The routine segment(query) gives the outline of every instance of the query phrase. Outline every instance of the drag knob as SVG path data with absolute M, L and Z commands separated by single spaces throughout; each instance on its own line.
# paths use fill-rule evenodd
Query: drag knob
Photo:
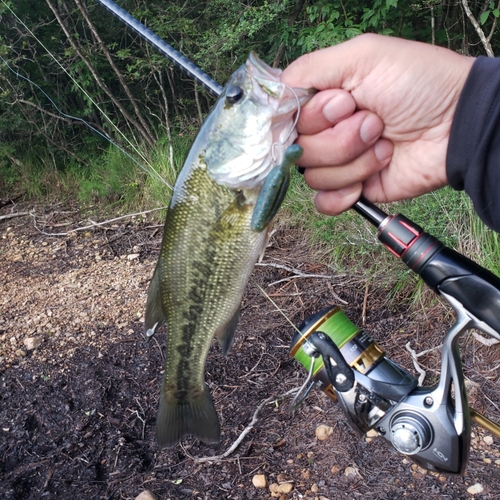
M 390 437 L 393 446 L 400 452 L 407 455 L 412 455 L 418 453 L 429 445 L 431 440 L 432 434 L 430 426 L 425 419 L 418 415 L 405 413 L 397 415 L 392 422 Z

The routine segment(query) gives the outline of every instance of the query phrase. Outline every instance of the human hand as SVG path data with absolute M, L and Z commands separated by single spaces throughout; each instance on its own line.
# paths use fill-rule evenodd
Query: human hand
M 315 88 L 320 91 L 302 108 L 297 127 L 299 134 L 298 142 L 305 150 L 298 164 L 306 168 L 305 177 L 308 184 L 319 191 L 315 199 L 316 209 L 326 214 L 335 215 L 351 207 L 362 195 L 374 202 L 387 202 L 414 197 L 446 185 L 446 155 L 451 125 L 459 96 L 474 60 L 441 47 L 389 37 L 367 34 L 338 45 L 302 56 L 285 69 L 281 80 L 292 87 Z

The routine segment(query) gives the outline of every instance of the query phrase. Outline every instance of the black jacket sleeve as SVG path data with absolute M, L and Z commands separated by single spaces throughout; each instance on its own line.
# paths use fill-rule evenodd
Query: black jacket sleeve
M 479 57 L 473 65 L 460 97 L 452 124 L 447 154 L 447 175 L 449 184 L 455 189 L 465 191 L 473 201 L 475 211 L 486 224 L 500 233 L 500 58 Z

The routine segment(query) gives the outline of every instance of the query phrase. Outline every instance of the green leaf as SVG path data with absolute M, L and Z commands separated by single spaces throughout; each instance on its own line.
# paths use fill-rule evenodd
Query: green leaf
M 483 25 L 487 20 L 491 11 L 485 11 L 480 17 L 480 24 Z
M 499 18 L 500 16 L 500 11 L 498 8 L 493 10 L 493 14 L 495 18 Z

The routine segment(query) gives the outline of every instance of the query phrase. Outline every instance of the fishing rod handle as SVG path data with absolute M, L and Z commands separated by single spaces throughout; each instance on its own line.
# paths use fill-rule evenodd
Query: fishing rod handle
M 465 309 L 478 319 L 500 334 L 500 280 L 497 276 L 461 254 L 447 247 L 436 238 L 427 233 L 418 225 L 402 215 L 389 216 L 366 199 L 362 198 L 353 208 L 378 228 L 378 238 L 389 251 L 399 258 L 412 270 L 421 276 L 424 281 L 438 293 L 450 296 L 457 300 Z

